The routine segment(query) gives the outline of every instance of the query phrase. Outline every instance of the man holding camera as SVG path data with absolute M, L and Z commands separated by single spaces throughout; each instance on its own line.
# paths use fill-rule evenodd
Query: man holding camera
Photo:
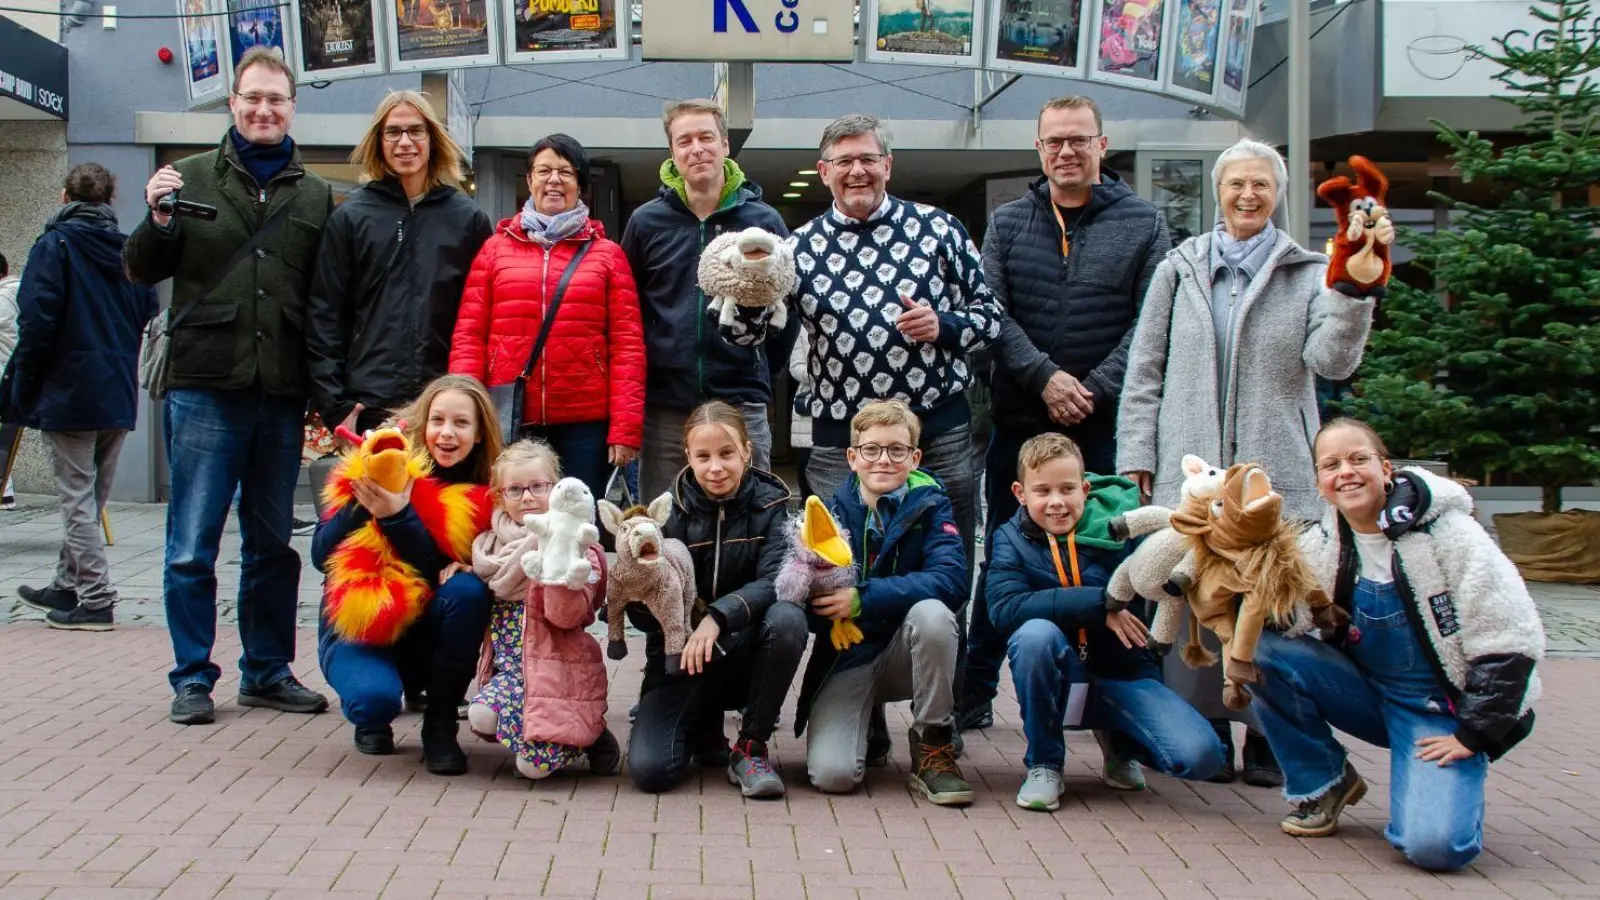
M 229 104 L 234 123 L 215 151 L 187 158 L 156 172 L 145 189 L 151 212 L 127 240 L 122 258 L 130 279 L 150 285 L 171 278 L 170 342 L 164 382 L 171 482 L 166 535 L 164 597 L 176 663 L 168 678 L 175 693 L 169 718 L 179 724 L 210 724 L 215 714 L 211 693 L 221 670 L 211 659 L 216 627 L 217 562 L 221 533 L 237 487 L 241 558 L 237 618 L 243 642 L 238 703 L 300 713 L 322 713 L 328 701 L 300 684 L 289 669 L 295 650 L 300 559 L 290 544 L 293 498 L 301 457 L 307 392 L 304 311 L 321 232 L 333 206 L 329 184 L 306 170 L 288 132 L 295 112 L 295 84 L 288 65 L 263 47 L 247 51 L 235 71 Z

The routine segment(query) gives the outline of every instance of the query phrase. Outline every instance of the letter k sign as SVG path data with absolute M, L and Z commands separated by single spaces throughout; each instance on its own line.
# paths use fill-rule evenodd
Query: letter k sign
M 714 33 L 724 33 L 728 31 L 728 12 L 731 7 L 740 24 L 747 33 L 760 33 L 756 23 L 742 0 L 714 0 Z

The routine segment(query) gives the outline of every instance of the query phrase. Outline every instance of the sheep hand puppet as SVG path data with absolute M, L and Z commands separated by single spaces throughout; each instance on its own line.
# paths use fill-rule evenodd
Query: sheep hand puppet
M 814 592 L 824 592 L 853 587 L 857 581 L 848 533 L 838 524 L 819 497 L 813 495 L 808 497 L 801 514 L 792 518 L 788 525 L 789 543 L 784 561 L 775 581 L 775 592 L 778 600 L 806 608 Z M 835 650 L 841 651 L 863 640 L 864 636 L 852 618 L 834 620 L 830 632 L 830 640 Z
M 581 479 L 567 477 L 558 481 L 551 491 L 548 512 L 523 516 L 524 525 L 538 537 L 538 547 L 523 555 L 521 563 L 529 578 L 543 585 L 562 586 L 577 590 L 585 586 L 593 570 L 584 553 L 585 549 L 599 542 L 599 533 L 594 524 L 595 502 L 590 490 Z
M 798 281 L 792 249 L 786 241 L 758 227 L 751 227 L 739 232 L 725 232 L 714 239 L 703 251 L 698 266 L 698 282 L 701 290 L 710 298 L 708 309 L 718 314 L 719 326 L 735 325 L 736 307 L 771 308 L 770 327 L 781 330 L 787 321 L 786 298 L 795 291 Z

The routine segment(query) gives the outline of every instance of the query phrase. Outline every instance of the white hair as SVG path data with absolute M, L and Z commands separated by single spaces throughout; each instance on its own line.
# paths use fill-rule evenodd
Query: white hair
M 1268 161 L 1272 168 L 1277 204 L 1281 205 L 1285 194 L 1288 175 L 1287 167 L 1284 159 L 1273 146 L 1248 138 L 1239 141 L 1219 155 L 1213 168 L 1212 175 L 1214 194 L 1220 202 L 1222 176 L 1227 167 L 1234 163 L 1250 159 L 1259 159 Z

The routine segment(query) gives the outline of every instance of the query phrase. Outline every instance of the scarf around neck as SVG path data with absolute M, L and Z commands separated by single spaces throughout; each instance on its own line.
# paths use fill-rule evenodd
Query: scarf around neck
M 588 207 L 580 200 L 575 207 L 552 216 L 538 212 L 534 204 L 534 199 L 531 195 L 524 205 L 520 214 L 520 224 L 530 240 L 548 249 L 557 243 L 577 234 L 588 225 L 590 214 Z
M 498 506 L 493 512 L 490 530 L 483 532 L 472 543 L 472 569 L 498 599 L 509 601 L 523 600 L 528 584 L 528 578 L 521 564 L 521 557 L 529 551 L 537 547 L 537 537 Z
M 283 171 L 292 160 L 295 148 L 292 138 L 286 135 L 281 142 L 275 145 L 253 144 L 234 128 L 230 128 L 229 135 L 241 163 L 254 179 L 258 188 L 264 189 L 273 178 Z
M 1260 232 L 1248 239 L 1240 241 L 1227 231 L 1225 223 L 1219 222 L 1216 229 L 1218 244 L 1222 261 L 1230 268 L 1240 268 L 1255 250 L 1264 245 L 1276 242 L 1277 234 L 1275 225 L 1269 220 Z
M 71 220 L 80 220 L 97 227 L 115 231 L 120 230 L 114 209 L 107 204 L 78 201 L 73 201 L 63 205 L 51 216 L 46 225 L 54 225 Z

